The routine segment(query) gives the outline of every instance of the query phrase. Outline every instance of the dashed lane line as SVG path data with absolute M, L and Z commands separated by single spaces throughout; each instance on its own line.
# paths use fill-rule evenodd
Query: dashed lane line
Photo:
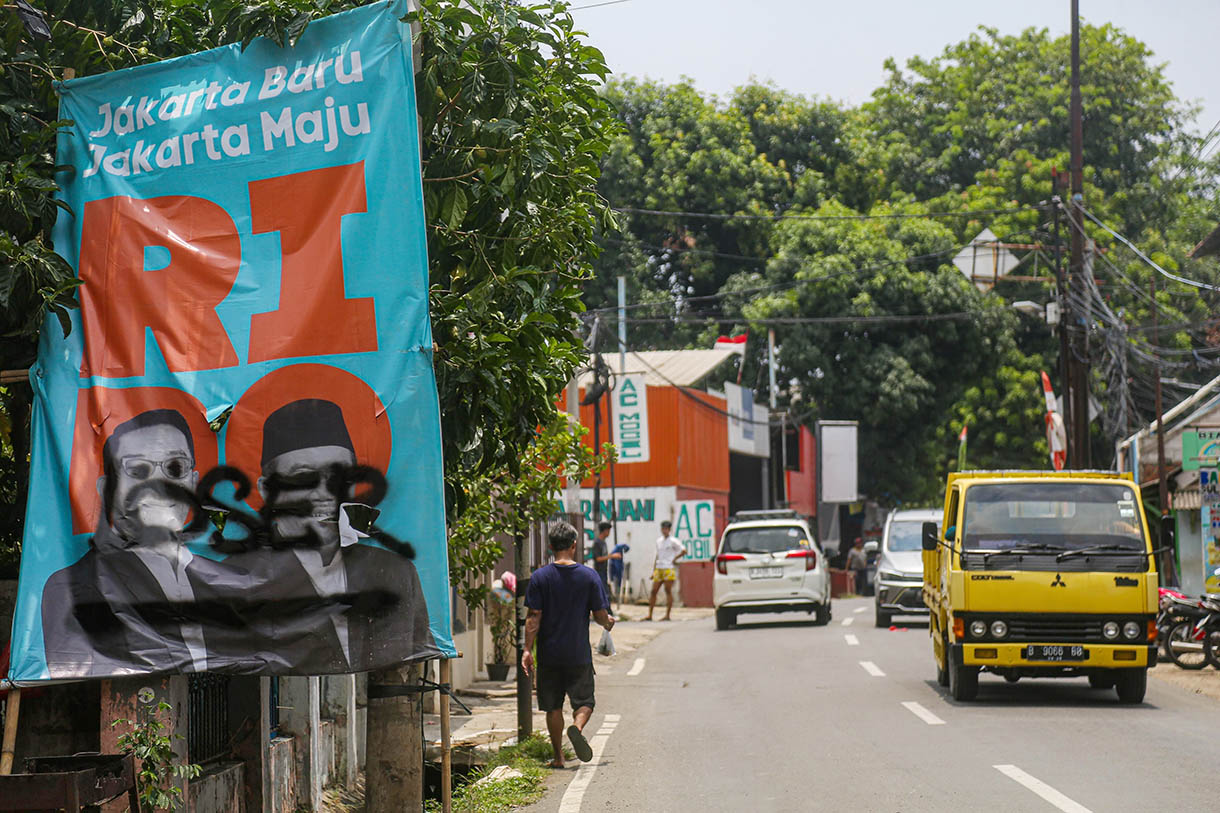
M 876 664 L 870 661 L 860 661 L 859 664 L 869 674 L 874 677 L 885 677 L 885 672 L 879 668 Z
M 841 622 L 841 626 L 850 626 L 854 620 L 854 616 L 850 616 L 846 618 Z
M 565 791 L 558 809 L 559 813 L 579 813 L 583 800 L 584 795 L 596 772 L 602 753 L 609 736 L 599 733 L 588 740 L 593 753 L 590 761 L 581 765 Z
M 945 725 L 946 722 L 924 707 L 920 703 L 913 701 L 904 701 L 901 706 L 903 706 L 928 725 Z
M 1012 764 L 993 765 L 997 770 L 1025 787 L 1064 813 L 1092 813 L 1089 809 L 1078 803 L 1057 790 Z
M 864 613 L 867 609 L 866 607 L 857 607 L 852 611 L 856 614 Z
M 636 676 L 641 673 L 645 665 L 645 658 L 636 658 L 630 670 L 625 674 L 628 676 Z
M 854 635 L 850 634 L 846 634 L 844 637 L 846 644 L 850 646 L 855 646 L 859 645 L 858 638 Z

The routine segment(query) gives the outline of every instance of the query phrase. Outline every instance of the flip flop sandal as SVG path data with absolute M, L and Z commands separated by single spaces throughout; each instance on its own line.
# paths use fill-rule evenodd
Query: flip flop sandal
M 593 757 L 592 749 L 579 728 L 574 725 L 570 725 L 567 730 L 568 737 L 578 758 L 583 762 L 589 762 Z

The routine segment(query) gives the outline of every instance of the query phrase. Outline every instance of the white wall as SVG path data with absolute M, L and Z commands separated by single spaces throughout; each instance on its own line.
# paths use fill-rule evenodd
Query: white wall
M 618 519 L 616 523 L 617 543 L 630 545 L 630 549 L 624 557 L 625 573 L 625 598 L 646 597 L 651 585 L 651 570 L 654 562 L 655 542 L 660 535 L 660 523 L 664 520 L 673 520 L 676 487 L 645 487 L 619 488 L 613 493 L 617 501 Z M 597 526 L 593 521 L 592 501 L 593 489 L 582 489 L 580 493 L 582 508 L 585 514 L 586 551 L 594 536 Z M 604 486 L 601 490 L 601 501 L 605 504 L 612 502 L 611 490 Z M 613 530 L 607 544 L 612 551 L 615 540 Z M 624 510 L 627 502 L 635 512 Z M 603 516 L 609 521 L 611 516 Z

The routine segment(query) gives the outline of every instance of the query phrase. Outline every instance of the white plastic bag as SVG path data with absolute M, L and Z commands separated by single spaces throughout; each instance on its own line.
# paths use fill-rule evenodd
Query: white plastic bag
M 604 656 L 611 656 L 617 653 L 615 647 L 610 630 L 604 630 L 597 646 L 597 653 Z

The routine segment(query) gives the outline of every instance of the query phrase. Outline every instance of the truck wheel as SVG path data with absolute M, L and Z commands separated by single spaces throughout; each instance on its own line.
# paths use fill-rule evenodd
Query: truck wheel
M 815 611 L 815 625 L 824 626 L 830 622 L 831 618 L 831 608 L 829 599 L 823 603 L 818 605 Z
M 954 700 L 964 702 L 973 700 L 977 697 L 978 685 L 978 667 L 955 664 L 949 664 L 949 687 L 950 693 Z
M 736 614 L 731 611 L 725 609 L 717 608 L 715 612 L 716 628 L 720 631 L 729 629 L 736 622 Z
M 948 646 L 946 637 L 942 634 L 941 638 L 942 644 L 942 653 L 944 656 L 944 665 L 937 659 L 937 683 L 942 687 L 949 687 L 949 675 L 947 667 L 948 659 Z
M 1147 668 L 1132 668 L 1120 670 L 1115 677 L 1115 687 L 1120 703 L 1127 704 L 1137 704 L 1142 703 L 1146 692 L 1147 682 Z
M 1088 676 L 1088 681 L 1091 688 L 1096 689 L 1109 689 L 1115 687 L 1115 679 L 1112 675 L 1104 673 L 1095 673 Z

